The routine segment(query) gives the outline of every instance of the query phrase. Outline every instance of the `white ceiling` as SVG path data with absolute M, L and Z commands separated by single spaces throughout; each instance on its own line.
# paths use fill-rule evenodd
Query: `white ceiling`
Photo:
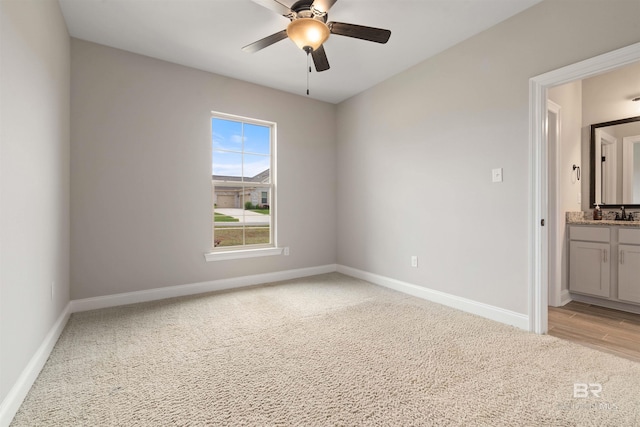
M 305 96 L 307 56 L 289 40 L 283 40 L 254 54 L 244 53 L 241 47 L 286 28 L 289 20 L 249 0 L 59 0 L 71 36 L 140 54 Z M 310 97 L 323 101 L 338 103 L 532 6 L 542 0 L 338 0 L 329 13 L 329 20 L 389 29 L 393 34 L 386 45 L 333 35 L 324 44 L 331 69 L 321 73 L 313 72 L 310 77 Z M 280 0 L 289 7 L 295 0 Z

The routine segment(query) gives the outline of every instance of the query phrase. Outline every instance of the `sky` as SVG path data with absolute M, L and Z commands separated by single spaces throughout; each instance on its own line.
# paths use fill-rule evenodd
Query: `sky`
M 262 172 L 270 167 L 270 127 L 216 118 L 212 118 L 212 167 L 213 175 L 239 176 L 252 177 Z

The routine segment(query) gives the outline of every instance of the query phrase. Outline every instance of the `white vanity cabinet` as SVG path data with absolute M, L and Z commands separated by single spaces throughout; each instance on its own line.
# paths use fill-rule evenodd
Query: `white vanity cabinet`
M 618 247 L 618 299 L 627 302 L 636 303 L 640 303 L 640 230 L 636 229 L 620 229 L 618 237 L 619 244 Z
M 601 305 L 606 307 L 640 313 L 640 224 L 627 225 L 623 224 L 599 224 L 591 224 L 569 225 L 569 291 L 572 299 L 590 304 Z
M 571 292 L 606 298 L 610 298 L 611 270 L 611 258 L 610 229 L 603 227 L 587 227 L 571 226 L 570 231 L 569 288 Z

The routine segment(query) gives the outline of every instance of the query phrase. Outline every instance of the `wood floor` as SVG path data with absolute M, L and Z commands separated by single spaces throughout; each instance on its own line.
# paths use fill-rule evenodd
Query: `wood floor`
M 574 301 L 562 307 L 549 307 L 549 335 L 575 342 L 622 357 L 640 362 L 640 314 L 629 313 Z
M 548 315 L 549 335 L 575 342 L 629 359 L 640 362 L 640 315 L 591 305 L 573 301 L 562 307 L 549 307 Z

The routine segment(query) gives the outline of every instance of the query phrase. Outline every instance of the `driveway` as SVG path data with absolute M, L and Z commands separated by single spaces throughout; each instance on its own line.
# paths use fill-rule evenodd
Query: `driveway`
M 223 223 L 216 223 L 216 225 L 224 225 L 231 226 L 240 224 L 253 225 L 270 225 L 270 215 L 266 215 L 259 213 L 251 211 L 241 209 L 237 208 L 215 208 L 215 212 L 229 216 L 239 219 L 239 222 Z M 242 217 L 244 212 L 244 218 Z

